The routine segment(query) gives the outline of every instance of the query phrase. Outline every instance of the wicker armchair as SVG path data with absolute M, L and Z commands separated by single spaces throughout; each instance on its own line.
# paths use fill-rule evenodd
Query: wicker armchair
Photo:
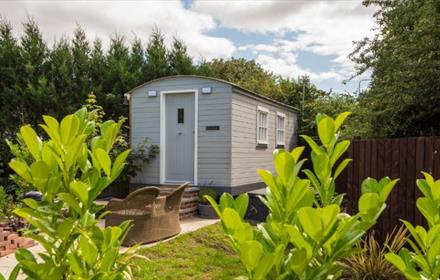
M 131 193 L 124 199 L 111 199 L 105 209 L 111 212 L 105 218 L 105 226 L 115 226 L 120 224 L 124 221 L 129 220 L 133 220 L 133 226 L 128 233 L 123 243 L 124 246 L 130 246 L 137 243 L 147 243 L 157 241 L 178 234 L 181 230 L 179 216 L 180 206 L 184 190 L 190 183 L 185 183 L 178 187 L 171 193 L 165 196 L 159 196 L 160 189 L 156 187 L 145 187 L 137 190 Z

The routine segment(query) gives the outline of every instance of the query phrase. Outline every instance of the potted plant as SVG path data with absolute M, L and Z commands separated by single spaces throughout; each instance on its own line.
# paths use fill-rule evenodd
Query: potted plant
M 218 216 L 216 212 L 211 205 L 205 198 L 204 196 L 206 195 L 211 197 L 216 201 L 217 201 L 218 195 L 216 191 L 212 188 L 202 188 L 199 192 L 199 198 L 198 211 L 199 215 L 201 218 L 212 219 L 218 219 Z

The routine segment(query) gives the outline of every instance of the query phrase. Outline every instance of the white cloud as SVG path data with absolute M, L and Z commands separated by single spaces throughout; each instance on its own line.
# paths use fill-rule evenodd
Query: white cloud
M 304 68 L 300 67 L 296 61 L 296 56 L 293 54 L 281 54 L 281 58 L 276 58 L 272 56 L 262 54 L 257 56 L 256 61 L 270 71 L 271 71 L 284 77 L 295 78 L 301 75 L 305 74 L 309 76 L 313 82 L 317 82 L 332 79 L 338 81 L 344 80 L 344 76 L 335 71 L 326 71 L 317 73 Z
M 305 72 L 316 79 L 333 79 L 342 80 L 349 77 L 353 70 L 353 64 L 347 57 L 353 49 L 353 42 L 371 34 L 371 30 L 375 23 L 372 17 L 373 10 L 362 6 L 361 1 L 262 1 L 258 2 L 244 1 L 217 1 L 213 2 L 196 0 L 192 6 L 192 10 L 211 15 L 220 22 L 223 26 L 240 29 L 244 32 L 249 32 L 265 34 L 272 34 L 276 37 L 271 43 L 239 46 L 239 50 L 253 52 L 263 66 L 269 68 L 275 73 L 283 75 L 294 71 L 294 77 Z M 338 66 L 328 72 L 314 73 L 301 68 L 296 61 L 282 61 L 281 57 L 287 53 L 297 53 L 301 51 L 306 51 L 318 55 L 331 55 L 336 57 L 331 61 Z
M 88 37 L 92 40 L 98 36 L 106 43 L 111 35 L 115 32 L 125 36 L 128 41 L 133 39 L 135 35 L 146 42 L 152 29 L 157 26 L 167 35 L 166 41 L 169 45 L 174 35 L 187 43 L 190 54 L 196 58 L 203 57 L 209 59 L 216 57 L 230 57 L 236 49 L 232 41 L 226 38 L 215 37 L 207 35 L 208 31 L 215 29 L 217 25 L 211 16 L 185 9 L 180 1 L 151 2 L 147 1 L 0 1 L 0 15 L 5 19 L 11 22 L 19 35 L 22 31 L 21 23 L 30 16 L 38 23 L 46 39 L 51 42 L 64 36 L 71 36 L 74 29 L 78 23 L 84 28 Z

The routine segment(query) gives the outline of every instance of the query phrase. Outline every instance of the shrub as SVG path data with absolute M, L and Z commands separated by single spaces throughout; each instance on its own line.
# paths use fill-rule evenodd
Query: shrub
M 85 108 L 67 116 L 59 123 L 54 117 L 42 116 L 45 123 L 40 125 L 46 134 L 42 139 L 29 125 L 21 126 L 20 133 L 32 157 L 30 164 L 19 156 L 11 160 L 10 167 L 24 180 L 42 193 L 42 201 L 38 202 L 29 198 L 22 200 L 27 207 L 15 209 L 14 213 L 27 221 L 31 228 L 24 234 L 40 243 L 45 251 L 39 254 L 39 261 L 30 250 L 20 249 L 15 253 L 18 264 L 11 279 L 15 277 L 20 270 L 30 279 L 130 279 L 132 275 L 128 260 L 134 257 L 133 248 L 121 254 L 119 253 L 121 242 L 130 227 L 128 220 L 117 227 L 98 228 L 96 215 L 102 208 L 94 203 L 95 198 L 118 177 L 124 167 L 126 159 L 130 151 L 126 150 L 117 155 L 113 162 L 109 155 L 123 122 L 106 121 L 98 127 L 99 133 L 91 139 L 91 146 L 88 145 L 88 137 L 95 128 L 95 123 L 90 119 L 90 115 Z
M 199 202 L 203 204 L 207 204 L 209 203 L 205 196 L 209 196 L 210 197 L 215 201 L 217 201 L 218 197 L 218 195 L 216 191 L 212 188 L 204 188 L 200 190 L 198 195 L 199 197 Z
M 261 224 L 255 229 L 248 223 L 243 221 L 249 201 L 247 194 L 243 194 L 234 199 L 230 194 L 223 194 L 218 205 L 212 198 L 206 196 L 219 215 L 224 230 L 231 238 L 233 247 L 240 258 L 247 272 L 247 279 L 334 279 L 342 276 L 343 270 L 338 261 L 354 253 L 356 242 L 375 224 L 377 219 L 386 206 L 386 201 L 397 180 L 383 179 L 378 182 L 368 177 L 363 183 L 362 194 L 359 200 L 359 212 L 352 216 L 342 212 L 340 206 L 344 195 L 336 195 L 334 181 L 347 165 L 348 161 L 337 162 L 349 145 L 349 141 L 338 141 L 340 128 L 349 113 L 343 113 L 335 119 L 321 114 L 316 117 L 320 145 L 307 136 L 304 137 L 312 149 L 311 157 L 314 171 L 305 171 L 308 179 L 304 179 L 299 176 L 304 160 L 300 160 L 304 147 L 297 147 L 290 152 L 283 150 L 274 150 L 274 164 L 276 175 L 266 170 L 257 170 L 266 184 L 266 197 L 261 199 L 271 211 L 265 222 Z
M 342 264 L 345 269 L 345 275 L 347 279 L 360 280 L 397 280 L 402 279 L 402 273 L 384 258 L 387 252 L 397 252 L 404 246 L 407 231 L 404 227 L 400 227 L 398 230 L 394 229 L 390 235 L 388 233 L 382 246 L 381 246 L 374 236 L 374 232 L 372 232 L 363 240 L 362 240 L 357 249 L 360 252 L 343 260 Z
M 9 196 L 5 191 L 3 187 L 4 186 L 0 186 L 0 218 L 9 216 Z
M 439 279 L 440 273 L 440 206 L 440 179 L 435 181 L 433 177 L 428 173 L 422 172 L 425 178 L 417 180 L 417 185 L 424 197 L 418 198 L 416 203 L 417 207 L 428 223 L 428 229 L 420 225 L 414 226 L 407 221 L 403 220 L 402 221 L 410 233 L 412 239 L 407 239 L 412 251 L 406 248 L 402 248 L 398 254 L 394 253 L 388 253 L 385 258 L 391 262 L 394 266 L 402 272 L 407 279 Z
M 159 152 L 159 146 L 149 143 L 149 139 L 147 137 L 134 148 L 133 148 L 126 160 L 126 165 L 120 176 L 117 179 L 115 183 L 127 184 L 129 177 L 134 177 L 141 171 L 143 167 L 156 157 Z M 92 112 L 90 119 L 95 122 L 97 126 L 101 125 L 106 114 L 102 106 L 97 102 L 96 95 L 92 92 L 90 92 L 85 102 L 88 111 Z M 119 131 L 115 141 L 115 143 L 110 155 L 112 157 L 129 148 L 128 133 L 129 127 L 123 126 Z M 127 119 L 121 116 L 118 119 L 123 122 Z M 96 128 L 91 133 L 92 137 L 97 133 Z

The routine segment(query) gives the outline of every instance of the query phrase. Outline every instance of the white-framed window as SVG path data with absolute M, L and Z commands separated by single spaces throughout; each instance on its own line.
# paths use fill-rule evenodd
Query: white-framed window
M 284 113 L 278 112 L 277 111 L 276 118 L 276 145 L 284 146 L 285 144 L 285 134 L 286 120 L 286 116 Z
M 269 140 L 268 137 L 269 111 L 267 108 L 261 106 L 257 106 L 257 144 L 268 144 Z

